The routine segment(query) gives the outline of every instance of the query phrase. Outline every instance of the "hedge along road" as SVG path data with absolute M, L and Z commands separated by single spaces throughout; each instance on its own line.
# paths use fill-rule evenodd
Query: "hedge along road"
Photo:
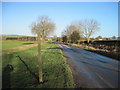
M 86 88 L 118 88 L 118 83 L 119 85 L 118 78 L 118 71 L 119 73 L 118 65 L 119 61 L 114 60 L 110 58 L 108 58 L 104 56 L 99 55 L 91 52 L 80 49 L 79 48 L 58 43 L 61 48 L 62 48 L 65 55 L 65 57 L 69 58 L 68 59 L 68 61 L 72 62 L 71 63 L 70 67 L 71 65 L 72 67 L 70 68 L 75 68 L 74 70 L 76 71 L 78 75 L 76 76 L 79 77 L 75 79 L 77 79 L 77 83 L 75 83 L 80 85 L 77 85 L 77 87 Z

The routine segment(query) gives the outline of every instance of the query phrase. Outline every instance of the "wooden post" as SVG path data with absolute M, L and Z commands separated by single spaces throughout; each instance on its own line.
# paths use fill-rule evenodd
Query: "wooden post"
M 38 66 L 39 76 L 39 81 L 40 83 L 43 82 L 42 71 L 42 65 L 41 52 L 41 37 L 39 32 L 37 35 L 37 40 L 38 38 L 37 42 L 38 40 L 38 62 L 39 68 Z

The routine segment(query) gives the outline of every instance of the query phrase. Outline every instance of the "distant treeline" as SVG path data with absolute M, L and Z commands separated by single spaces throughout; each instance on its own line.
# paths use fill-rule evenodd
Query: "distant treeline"
M 24 37 L 4 37 L 3 40 L 14 40 L 27 41 L 36 41 L 36 37 L 22 36 Z

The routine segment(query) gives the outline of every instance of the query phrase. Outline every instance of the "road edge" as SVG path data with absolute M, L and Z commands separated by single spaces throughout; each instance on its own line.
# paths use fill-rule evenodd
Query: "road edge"
M 79 74 L 76 69 L 76 67 L 72 60 L 71 61 L 68 57 L 67 59 L 66 53 L 65 53 L 60 45 L 59 46 L 61 49 L 61 51 L 64 58 L 65 56 L 66 60 L 66 65 L 67 63 L 69 67 L 70 67 L 73 79 L 74 84 L 74 88 L 82 88 L 81 85 L 82 87 L 82 83 L 80 83 L 80 79 L 81 80 L 79 76 Z

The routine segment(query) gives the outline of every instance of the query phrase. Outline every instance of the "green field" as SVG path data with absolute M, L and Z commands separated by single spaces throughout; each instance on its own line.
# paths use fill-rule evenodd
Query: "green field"
M 2 37 L 13 38 L 25 37 L 27 36 L 21 35 L 2 35 Z M 27 37 L 31 37 L 33 36 L 29 36 Z
M 37 42 L 33 41 L 2 41 L 2 48 L 3 50 L 8 49 L 14 48 L 25 45 L 35 44 Z
M 36 79 L 32 76 L 26 68 L 24 64 L 20 61 L 18 57 L 15 57 L 18 55 L 23 59 L 31 70 L 33 72 L 38 76 L 38 68 L 37 51 L 37 47 L 33 47 L 29 49 L 22 51 L 17 52 L 9 54 L 4 54 L 2 57 L 2 62 L 3 68 L 2 66 L 3 72 L 3 87 L 7 87 L 16 88 L 20 87 L 21 88 L 72 88 L 74 87 L 73 82 L 72 74 L 70 69 L 68 65 L 67 63 L 66 65 L 66 58 L 61 54 L 61 50 L 58 46 L 57 44 L 50 42 L 47 43 L 42 45 L 42 51 L 43 69 L 43 78 L 45 82 L 42 84 L 38 84 L 36 83 Z M 7 66 L 8 64 L 12 66 L 14 68 L 11 68 Z

